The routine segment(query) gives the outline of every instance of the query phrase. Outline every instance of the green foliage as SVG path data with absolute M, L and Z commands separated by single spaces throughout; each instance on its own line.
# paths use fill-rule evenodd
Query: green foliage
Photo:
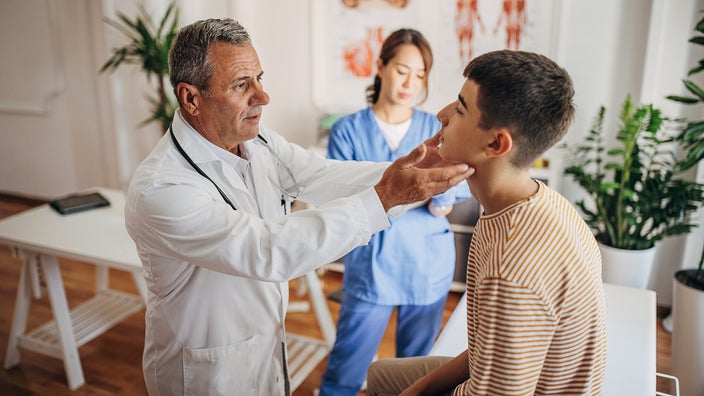
M 688 121 L 686 126 L 679 138 L 686 149 L 687 154 L 685 159 L 682 163 L 683 168 L 688 169 L 697 164 L 704 156 L 704 120 Z M 694 67 L 691 68 L 687 74 L 688 78 L 683 80 L 683 84 L 692 96 L 679 96 L 673 95 L 666 98 L 689 105 L 699 104 L 704 102 L 704 90 L 698 85 L 690 79 L 691 77 L 704 71 L 704 58 L 700 58 Z M 698 34 L 691 38 L 688 42 L 703 46 L 704 44 L 704 16 L 698 22 L 695 29 Z M 704 282 L 704 245 L 698 266 L 697 277 L 700 282 Z
M 588 207 L 584 200 L 576 202 L 600 242 L 616 248 L 636 250 L 649 248 L 664 237 L 690 232 L 696 225 L 689 222 L 689 216 L 699 208 L 704 200 L 704 185 L 679 178 L 680 174 L 691 167 L 683 160 L 678 160 L 674 152 L 682 138 L 670 132 L 659 110 L 650 105 L 634 106 L 629 95 L 624 102 L 619 116 L 620 124 L 616 137 L 617 147 L 607 151 L 605 146 L 603 128 L 606 108 L 601 107 L 591 129 L 583 143 L 572 148 L 572 163 L 565 170 L 565 174 L 571 176 L 593 199 L 593 208 Z
M 142 125 L 155 121 L 160 122 L 163 131 L 167 130 L 177 107 L 177 102 L 166 88 L 168 75 L 168 53 L 172 42 L 178 31 L 178 9 L 171 3 L 157 26 L 155 24 L 143 5 L 138 5 L 139 13 L 135 18 L 131 19 L 122 13 L 117 14 L 118 20 L 105 19 L 107 23 L 122 33 L 130 41 L 127 45 L 113 50 L 113 54 L 105 63 L 99 71 L 103 72 L 116 70 L 121 64 L 138 64 L 146 74 L 148 79 L 156 78 L 157 84 L 156 97 L 150 96 L 148 100 L 152 106 L 152 114 Z

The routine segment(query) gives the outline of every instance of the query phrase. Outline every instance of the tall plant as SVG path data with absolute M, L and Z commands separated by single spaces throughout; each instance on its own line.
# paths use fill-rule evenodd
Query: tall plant
M 118 20 L 106 19 L 107 23 L 122 33 L 129 39 L 129 43 L 122 47 L 114 49 L 113 54 L 105 63 L 100 70 L 102 72 L 115 70 L 124 63 L 129 64 L 139 64 L 149 80 L 155 77 L 157 84 L 156 96 L 148 96 L 148 100 L 152 106 L 151 116 L 140 125 L 144 125 L 153 122 L 161 122 L 162 131 L 166 131 L 173 117 L 177 104 L 171 93 L 166 89 L 168 82 L 168 54 L 171 44 L 177 33 L 179 11 L 171 2 L 157 26 L 143 6 L 138 4 L 139 13 L 133 20 L 122 13 L 117 13 Z
M 704 120 L 697 120 L 695 121 L 688 121 L 686 126 L 679 138 L 686 150 L 687 154 L 685 159 L 682 163 L 682 168 L 688 169 L 698 164 L 704 157 Z M 695 66 L 690 69 L 687 74 L 687 78 L 683 79 L 683 83 L 690 95 L 686 96 L 671 95 L 666 98 L 689 105 L 695 105 L 704 103 L 704 90 L 691 78 L 704 71 L 704 58 L 700 58 Z M 700 46 L 704 46 L 704 16 L 696 24 L 695 30 L 698 34 L 691 38 L 689 42 Z M 704 247 L 703 245 L 696 276 L 700 284 L 700 288 L 704 289 Z
M 576 202 L 600 243 L 616 248 L 635 250 L 647 249 L 666 236 L 688 233 L 695 225 L 688 221 L 690 214 L 697 210 L 704 200 L 704 185 L 682 179 L 679 174 L 693 166 L 675 157 L 674 151 L 678 138 L 667 128 L 659 110 L 650 105 L 634 106 L 629 95 L 624 102 L 619 116 L 620 124 L 616 137 L 618 147 L 606 150 L 603 130 L 605 107 L 601 107 L 591 129 L 584 142 L 573 148 L 573 162 L 565 170 L 565 174 L 570 176 L 593 198 L 593 208 L 588 207 L 584 200 Z

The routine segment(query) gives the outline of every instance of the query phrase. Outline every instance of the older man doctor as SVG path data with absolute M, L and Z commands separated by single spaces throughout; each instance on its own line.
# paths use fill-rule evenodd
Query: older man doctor
M 180 105 L 171 127 L 134 174 L 127 193 L 126 226 L 137 247 L 149 290 L 143 367 L 147 389 L 151 395 L 283 395 L 290 393 L 286 362 L 286 342 L 284 322 L 288 299 L 287 282 L 335 259 L 369 240 L 371 235 L 389 226 L 387 212 L 398 205 L 424 200 L 466 179 L 473 171 L 465 165 L 443 162 L 437 153 L 438 136 L 392 164 L 343 162 L 326 160 L 284 140 L 280 135 L 259 125 L 262 108 L 270 100 L 262 85 L 262 69 L 256 52 L 245 29 L 235 21 L 209 19 L 182 28 L 175 40 L 169 55 L 171 81 Z M 290 213 L 290 204 L 295 199 L 313 203 L 318 208 Z

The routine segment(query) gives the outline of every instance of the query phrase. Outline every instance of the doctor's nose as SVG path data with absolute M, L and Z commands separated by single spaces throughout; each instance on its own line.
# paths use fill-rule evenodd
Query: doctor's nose
M 254 98 L 255 104 L 263 106 L 269 104 L 270 100 L 270 98 L 268 94 L 261 85 L 259 90 L 255 93 Z
M 263 85 L 261 81 L 258 81 L 254 86 L 250 97 L 248 101 L 250 105 L 255 106 L 255 105 L 262 106 L 269 104 L 270 98 L 268 94 L 265 90 Z

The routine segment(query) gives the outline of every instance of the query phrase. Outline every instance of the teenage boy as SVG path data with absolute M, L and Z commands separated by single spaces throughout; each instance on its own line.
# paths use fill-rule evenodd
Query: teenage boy
M 473 60 L 464 70 L 465 82 L 456 100 L 437 113 L 442 124 L 440 153 L 444 159 L 462 162 L 476 168 L 475 173 L 467 179 L 473 195 L 485 209 L 475 228 L 469 252 L 467 278 L 467 315 L 468 349 L 456 357 L 428 357 L 379 360 L 369 368 L 367 395 L 413 395 L 434 394 L 473 395 L 597 395 L 601 393 L 606 359 L 605 309 L 601 276 L 600 253 L 591 231 L 571 204 L 548 186 L 531 178 L 529 170 L 536 159 L 565 135 L 574 115 L 573 85 L 567 72 L 545 56 L 526 52 L 504 50 L 485 54 Z

